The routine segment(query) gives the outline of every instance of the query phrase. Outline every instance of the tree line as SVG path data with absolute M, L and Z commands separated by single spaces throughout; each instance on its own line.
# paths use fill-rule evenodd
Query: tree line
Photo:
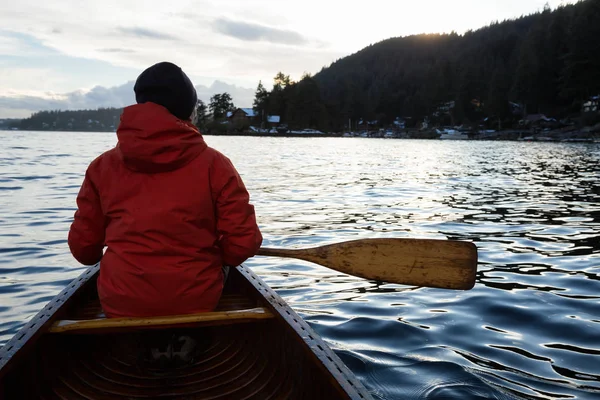
M 112 131 L 114 132 L 119 123 L 123 108 L 98 108 L 100 109 L 80 110 L 62 110 L 40 111 L 32 114 L 29 118 L 23 119 L 19 122 L 18 127 L 21 130 L 43 130 L 66 131 Z
M 11 125 L 6 127 L 13 127 L 22 130 L 77 131 L 115 131 L 119 124 L 123 108 L 101 108 L 97 109 L 75 110 L 61 110 L 41 111 L 33 113 L 30 117 L 20 120 L 11 120 Z M 200 127 L 205 128 L 213 118 L 219 121 L 225 119 L 228 111 L 232 111 L 235 107 L 230 94 L 226 93 L 220 93 L 211 97 L 208 107 L 202 100 L 198 100 L 196 124 Z

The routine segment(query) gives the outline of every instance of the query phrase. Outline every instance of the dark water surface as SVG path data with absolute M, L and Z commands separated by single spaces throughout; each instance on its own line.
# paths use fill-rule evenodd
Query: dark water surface
M 353 239 L 380 237 L 447 238 L 474 241 L 479 249 L 479 270 L 476 288 L 465 292 L 419 288 L 373 282 L 347 276 L 306 262 L 258 257 L 247 262 L 321 334 L 378 399 L 458 399 L 483 398 L 508 399 L 599 399 L 600 389 L 600 144 L 417 141 L 413 140 L 206 137 L 208 143 L 231 157 L 249 188 L 267 247 L 309 246 Z M 0 346 L 73 278 L 85 269 L 71 258 L 65 239 L 75 207 L 75 197 L 87 166 L 99 153 L 114 146 L 116 135 L 103 133 L 0 132 Z

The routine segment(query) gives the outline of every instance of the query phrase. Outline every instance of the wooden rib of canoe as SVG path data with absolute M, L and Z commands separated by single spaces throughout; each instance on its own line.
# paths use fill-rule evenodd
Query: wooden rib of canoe
M 85 272 L 58 295 L 5 345 L 0 350 L 0 399 L 219 399 L 372 399 L 371 395 L 340 359 L 304 320 L 299 317 L 276 293 L 248 268 L 243 266 L 231 270 L 221 301 L 214 312 L 191 315 L 150 318 L 105 318 L 99 303 L 96 287 L 98 265 Z M 176 367 L 140 367 L 139 352 L 144 336 L 171 331 L 183 332 L 202 341 L 201 352 L 191 363 Z

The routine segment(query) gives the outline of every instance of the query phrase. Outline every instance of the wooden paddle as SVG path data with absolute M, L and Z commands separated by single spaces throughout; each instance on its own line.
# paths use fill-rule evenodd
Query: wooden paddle
M 295 258 L 315 263 L 343 273 L 368 279 L 414 286 L 466 290 L 470 289 L 474 286 L 477 269 L 477 248 L 472 242 L 430 239 L 390 238 L 350 240 L 349 241 L 307 249 L 286 249 L 260 248 L 257 255 Z

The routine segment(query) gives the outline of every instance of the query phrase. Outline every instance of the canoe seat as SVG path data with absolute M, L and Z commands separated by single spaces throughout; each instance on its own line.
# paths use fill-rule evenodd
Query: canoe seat
M 215 311 L 195 314 L 155 317 L 133 318 L 106 318 L 98 299 L 90 300 L 67 313 L 64 319 L 55 321 L 49 329 L 49 333 L 97 334 L 111 332 L 121 332 L 144 329 L 158 329 L 182 327 L 235 324 L 253 322 L 260 320 L 269 319 L 274 317 L 271 311 L 255 300 L 237 293 L 228 294 L 224 293 Z

